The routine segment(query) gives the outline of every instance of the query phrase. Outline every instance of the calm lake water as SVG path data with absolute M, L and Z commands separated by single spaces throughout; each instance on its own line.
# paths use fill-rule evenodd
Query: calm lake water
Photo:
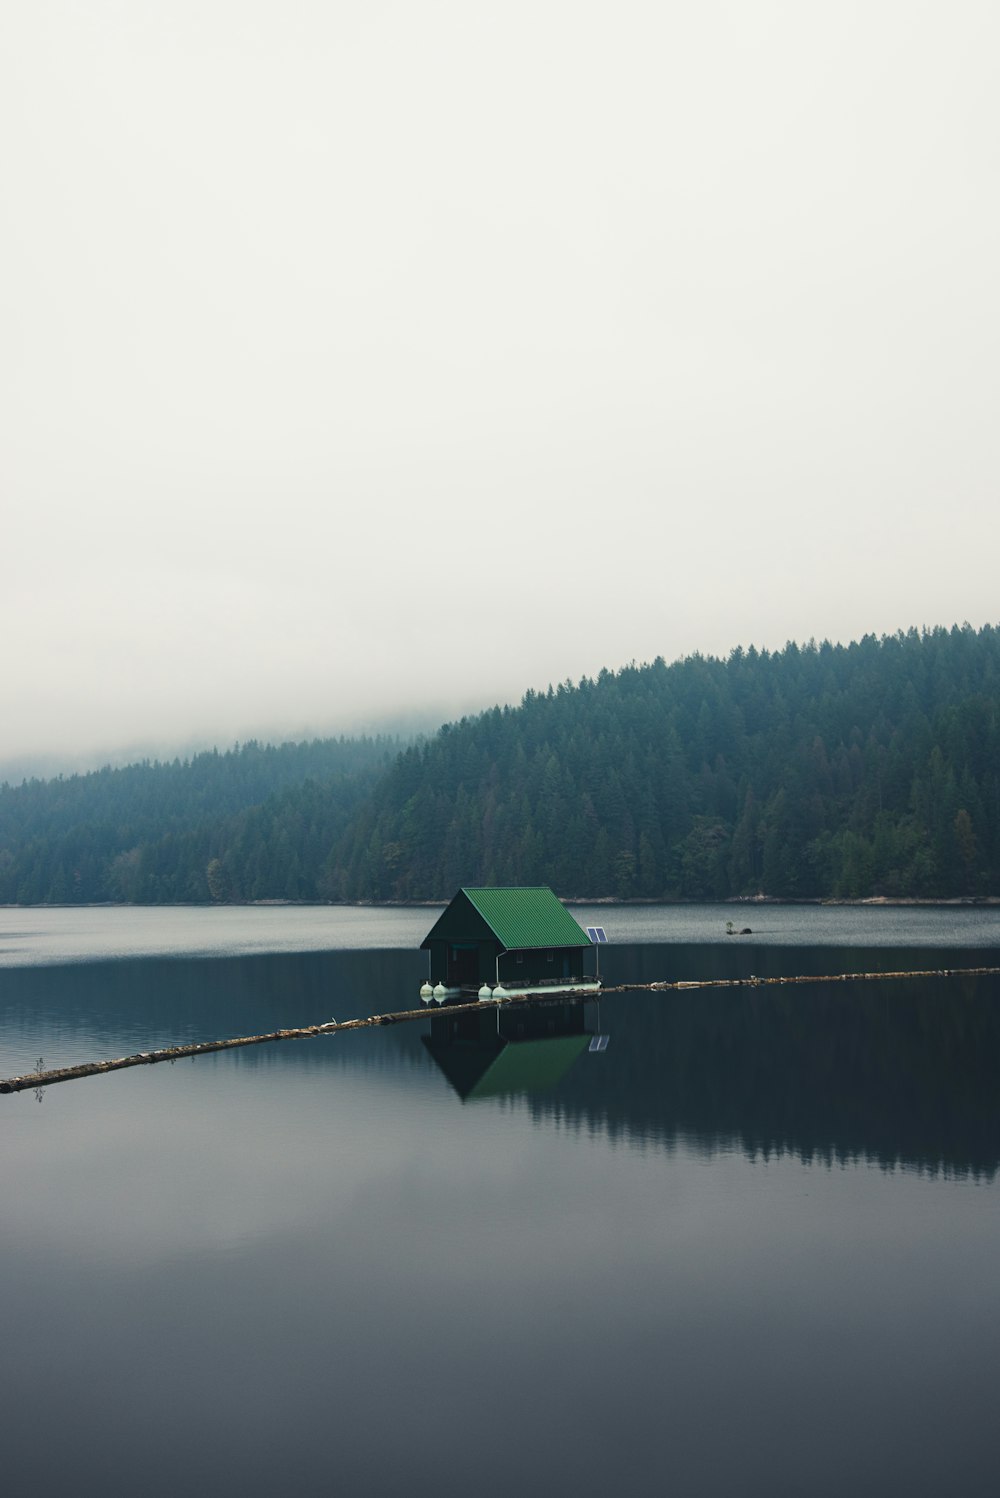
M 40 1494 L 491 1494 L 994 1495 L 1000 1481 L 993 1406 L 1000 1361 L 1000 1108 L 1000 984 L 972 978 L 612 996 L 580 1009 L 540 1009 L 451 1035 L 445 1020 L 227 1053 L 0 1098 L 3 1472 L 6 1487 Z M 146 1048 L 412 1006 L 426 967 L 418 945 L 437 912 L 272 908 L 260 910 L 0 910 L 0 1076 Z M 581 913 L 610 931 L 601 971 L 608 981 L 1000 965 L 1000 914 L 967 909 L 601 908 Z M 728 918 L 754 927 L 753 937 L 725 938 Z

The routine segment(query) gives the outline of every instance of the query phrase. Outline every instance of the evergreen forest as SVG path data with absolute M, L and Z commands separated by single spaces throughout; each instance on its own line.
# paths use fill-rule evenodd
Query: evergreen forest
M 444 725 L 434 737 L 402 747 L 386 739 L 341 739 L 275 747 L 254 744 L 177 761 L 0 787 L 0 903 L 119 901 L 152 903 L 262 900 L 406 901 L 448 899 L 461 884 L 549 884 L 565 898 L 708 900 L 761 894 L 779 898 L 975 898 L 1000 892 L 1000 629 L 963 626 L 866 637 L 852 644 L 790 644 L 778 652 L 736 649 L 726 660 L 695 655 L 668 665 L 661 659 L 525 695 L 521 703 Z
M 68 777 L 0 786 L 0 903 L 200 903 L 266 899 L 315 900 L 319 897 L 315 875 L 399 750 L 399 741 L 381 738 L 340 739 L 273 746 L 251 742 L 224 753 L 212 751 L 168 763 L 151 762 Z

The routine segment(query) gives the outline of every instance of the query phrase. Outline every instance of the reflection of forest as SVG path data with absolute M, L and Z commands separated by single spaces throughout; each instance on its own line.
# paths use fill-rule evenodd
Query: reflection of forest
M 606 1053 L 578 1055 L 527 1102 L 536 1115 L 602 1129 L 616 1137 L 795 1153 L 806 1159 L 866 1159 L 993 1176 L 1000 1165 L 1000 980 L 954 978 L 614 995 L 586 1008 L 583 1028 L 611 1033 Z M 252 1033 L 407 1007 L 425 971 L 423 954 L 408 951 L 342 952 L 216 959 L 151 959 L 5 971 L 0 1014 L 11 1075 L 42 1054 L 51 1066 L 176 1043 Z M 610 947 L 601 953 L 607 983 L 977 966 L 995 955 L 984 950 L 803 948 L 752 945 Z M 436 1067 L 423 1042 L 432 1021 L 428 1015 L 415 1023 L 234 1053 L 234 1065 L 262 1069 L 304 1068 L 379 1072 L 404 1086 L 404 1075 Z M 502 1078 L 505 1092 L 527 1093 L 521 1074 Z
M 534 1115 L 605 1130 L 613 1137 L 699 1145 L 709 1150 L 734 1145 L 751 1153 L 791 1152 L 807 1160 L 868 1159 L 886 1167 L 897 1164 L 991 1177 L 1000 1165 L 1000 1111 L 996 1102 L 1000 1063 L 1000 980 L 954 976 L 946 979 L 907 979 L 746 989 L 617 994 L 585 1007 L 586 1029 L 610 1032 L 610 1047 L 601 1055 L 580 1054 L 546 1090 L 515 1081 L 506 1090 L 526 1097 Z M 944 950 L 646 946 L 609 948 L 602 964 L 609 984 L 684 979 L 968 967 L 982 964 L 984 953 Z M 442 1046 L 440 1039 L 425 1043 L 463 1097 L 471 1094 L 486 1061 L 473 1075 L 462 1045 Z
M 948 979 L 771 989 L 631 995 L 603 1001 L 602 1028 L 611 1032 L 611 1046 L 595 1068 L 576 1067 L 556 1095 L 531 1103 L 536 1114 L 607 1129 L 612 1136 L 698 1143 L 709 1149 L 734 1144 L 752 1153 L 792 1152 L 807 1160 L 869 1159 L 887 1167 L 897 1164 L 992 1176 L 1000 1163 L 1000 1112 L 996 1103 L 1000 1054 L 1000 986 L 996 979 Z

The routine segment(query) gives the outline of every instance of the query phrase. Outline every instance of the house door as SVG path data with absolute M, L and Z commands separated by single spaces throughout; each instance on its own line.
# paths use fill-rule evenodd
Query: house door
M 448 963 L 448 986 L 475 985 L 479 983 L 479 953 L 477 944 L 450 945 Z

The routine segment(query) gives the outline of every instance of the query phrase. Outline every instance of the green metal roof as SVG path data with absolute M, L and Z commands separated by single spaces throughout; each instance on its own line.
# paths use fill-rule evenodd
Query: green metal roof
M 466 896 L 507 950 L 567 947 L 588 947 L 591 941 L 549 887 L 523 888 L 463 888 L 461 892 Z

